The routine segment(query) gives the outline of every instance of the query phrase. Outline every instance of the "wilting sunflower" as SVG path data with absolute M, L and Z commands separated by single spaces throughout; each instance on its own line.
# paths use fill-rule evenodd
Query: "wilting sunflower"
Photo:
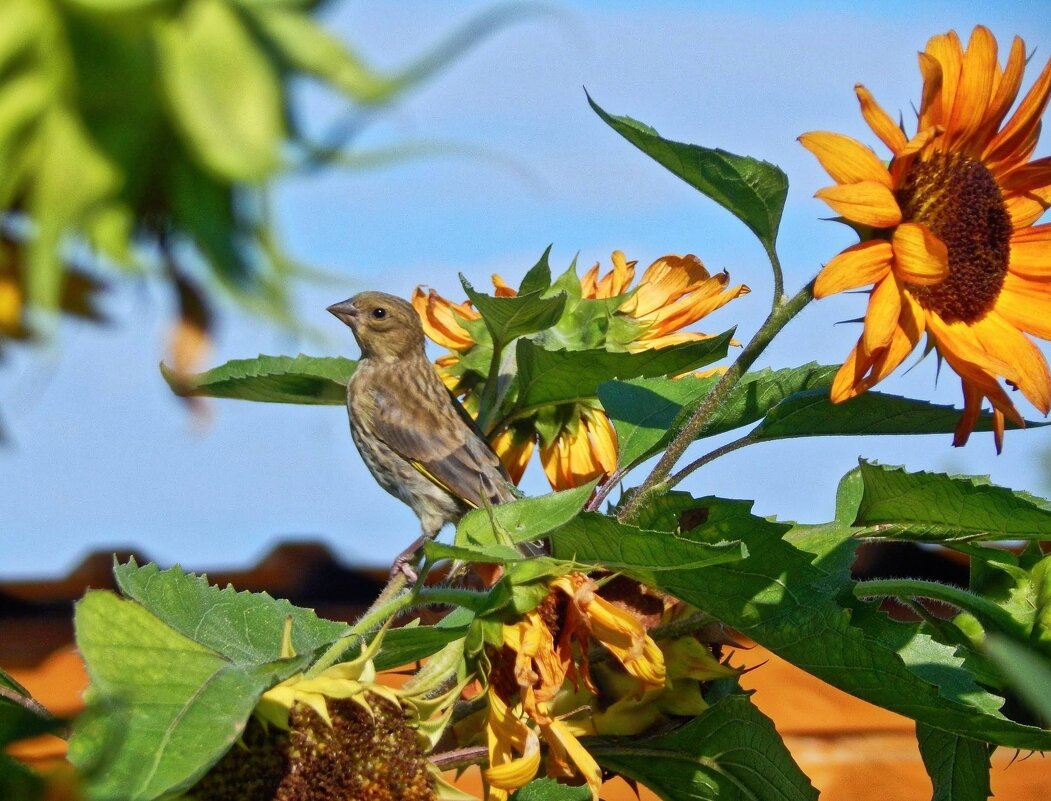
M 621 304 L 612 306 L 610 330 L 625 338 L 614 346 L 633 353 L 707 338 L 707 334 L 682 330 L 750 289 L 743 285 L 729 287 L 728 272 L 711 275 L 695 255 L 667 255 L 650 264 L 633 290 L 636 262 L 626 260 L 621 250 L 612 253 L 612 269 L 603 276 L 597 263 L 579 279 L 579 291 L 575 286 L 567 288 L 577 301 L 600 301 L 626 296 Z M 527 420 L 520 420 L 493 432 L 489 439 L 515 483 L 519 481 L 538 441 L 541 463 L 551 486 L 556 489 L 570 488 L 610 474 L 616 467 L 617 445 L 614 427 L 596 400 L 545 408 Z M 485 331 L 478 312 L 467 302 L 455 305 L 433 291 L 417 287 L 412 300 L 429 338 L 451 351 L 435 362 L 448 388 L 461 398 L 468 412 L 477 416 L 480 385 L 488 362 L 472 367 L 467 364 Z M 518 294 L 497 275 L 492 276 L 496 296 L 509 297 Z M 611 346 L 607 343 L 581 343 L 581 347 Z M 568 339 L 579 333 L 568 329 L 564 333 Z
M 1033 225 L 1051 204 L 1051 158 L 1031 160 L 1051 88 L 1051 60 L 1005 124 L 1019 90 L 1026 61 L 1024 43 L 1016 36 L 1003 69 L 998 63 L 996 42 L 988 28 L 976 26 L 965 51 L 955 31 L 933 37 L 919 56 L 923 87 L 916 134 L 910 139 L 861 84 L 855 87 L 863 117 L 893 156 L 887 166 L 866 146 L 844 135 L 826 132 L 805 133 L 799 141 L 815 155 L 837 184 L 816 193 L 860 232 L 862 241 L 835 256 L 818 275 L 814 292 L 816 298 L 872 284 L 862 335 L 835 378 L 830 397 L 837 403 L 868 390 L 897 368 L 925 333 L 938 353 L 961 378 L 965 405 L 952 444 L 963 445 L 976 424 L 984 398 L 992 402 L 996 448 L 1001 450 L 1005 417 L 1021 427 L 1024 422 L 998 379 L 1016 388 L 1045 415 L 1051 408 L 1051 378 L 1045 358 L 1025 333 L 1051 339 L 1051 225 Z

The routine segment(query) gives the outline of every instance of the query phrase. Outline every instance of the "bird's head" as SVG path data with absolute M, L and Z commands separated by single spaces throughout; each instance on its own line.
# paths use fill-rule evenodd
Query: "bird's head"
M 418 352 L 422 352 L 424 347 L 424 334 L 420 318 L 412 305 L 400 298 L 383 292 L 367 291 L 358 294 L 344 301 L 329 306 L 327 310 L 351 328 L 362 352 L 362 358 L 374 358 L 381 361 L 397 361 Z

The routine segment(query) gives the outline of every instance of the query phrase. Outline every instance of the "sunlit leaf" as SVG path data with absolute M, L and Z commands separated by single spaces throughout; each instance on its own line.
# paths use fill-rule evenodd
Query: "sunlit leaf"
M 354 361 L 339 357 L 309 357 L 301 354 L 295 357 L 259 356 L 253 359 L 234 360 L 205 372 L 187 376 L 173 374 L 165 365 L 161 365 L 161 373 L 177 395 L 226 398 L 265 402 L 323 405 L 343 405 L 346 401 L 346 385 L 356 365 Z
M 496 345 L 502 348 L 518 337 L 541 331 L 555 324 L 561 315 L 566 303 L 566 294 L 559 293 L 551 297 L 541 297 L 541 290 L 512 297 L 496 297 L 477 292 L 461 274 L 461 282 L 467 295 L 480 314 Z
M 879 465 L 861 460 L 860 474 L 864 484 L 864 493 L 857 512 L 856 525 L 867 527 L 865 535 L 929 541 L 1030 539 L 1042 540 L 1051 538 L 1051 504 L 1030 494 L 992 485 L 984 478 L 924 472 L 909 473 L 904 468 Z
M 751 229 L 769 251 L 773 251 L 788 190 L 788 179 L 784 172 L 772 164 L 722 150 L 681 143 L 661 138 L 653 128 L 629 117 L 609 115 L 588 96 L 588 101 L 594 111 L 612 128 L 630 142 L 681 179 L 724 207 Z
M 634 737 L 588 743 L 588 750 L 604 768 L 631 778 L 654 791 L 662 798 L 678 801 L 807 801 L 817 801 L 817 791 L 793 760 L 771 721 L 756 709 L 746 695 L 734 694 L 720 700 L 700 715 L 673 731 L 650 737 Z
M 502 541 L 494 532 L 494 527 L 512 543 L 535 541 L 567 522 L 580 512 L 595 486 L 595 482 L 590 482 L 579 487 L 536 497 L 520 499 L 497 505 L 488 510 L 478 509 L 468 512 L 457 525 L 456 543 L 492 544 Z

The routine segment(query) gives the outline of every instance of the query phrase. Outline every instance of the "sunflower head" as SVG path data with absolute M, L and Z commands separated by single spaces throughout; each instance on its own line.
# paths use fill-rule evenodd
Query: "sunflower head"
M 561 317 L 552 328 L 535 336 L 546 347 L 575 350 L 603 348 L 613 351 L 636 352 L 710 338 L 708 334 L 684 330 L 711 312 L 749 291 L 746 285 L 729 286 L 729 273 L 710 274 L 696 255 L 668 255 L 654 261 L 636 282 L 636 261 L 629 261 L 620 250 L 611 255 L 612 268 L 604 275 L 598 262 L 579 278 L 573 266 L 552 284 L 551 291 L 564 291 L 568 299 Z M 489 441 L 517 484 L 537 444 L 547 480 L 554 489 L 566 489 L 609 476 L 616 467 L 617 443 L 615 430 L 596 399 L 546 407 L 493 432 Z M 450 351 L 435 362 L 446 387 L 460 398 L 468 412 L 475 416 L 490 362 L 493 345 L 483 322 L 469 301 L 456 305 L 430 290 L 418 287 L 411 298 L 429 338 Z M 496 297 L 514 297 L 518 293 L 498 275 L 491 276 Z
M 1046 415 L 1051 407 L 1051 375 L 1044 357 L 1026 334 L 1051 339 L 1051 227 L 1033 225 L 1051 204 L 1051 159 L 1031 160 L 1051 88 L 1051 60 L 1009 118 L 1020 88 L 1026 62 L 1024 44 L 1016 36 L 1003 67 L 998 62 L 996 40 L 985 27 L 977 26 L 965 49 L 955 31 L 933 37 L 919 57 L 923 85 L 915 135 L 909 138 L 861 84 L 856 87 L 862 116 L 892 155 L 887 165 L 867 145 L 831 132 L 810 132 L 800 138 L 836 182 L 816 194 L 860 232 L 862 241 L 834 257 L 819 274 L 814 286 L 815 297 L 871 285 L 863 333 L 834 380 L 831 397 L 836 403 L 868 390 L 896 369 L 924 336 L 963 381 L 964 409 L 953 444 L 963 445 L 977 422 L 984 399 L 992 403 L 996 448 L 1001 449 L 1005 420 L 1025 424 L 1000 382 L 1004 379 Z

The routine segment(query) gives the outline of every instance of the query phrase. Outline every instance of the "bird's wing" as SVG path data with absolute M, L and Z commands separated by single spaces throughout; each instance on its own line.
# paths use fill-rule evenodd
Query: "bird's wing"
M 433 483 L 475 508 L 511 500 L 513 496 L 508 488 L 509 479 L 499 459 L 486 442 L 463 421 L 452 402 L 440 408 L 432 408 L 421 405 L 408 406 L 391 398 L 389 403 L 378 403 L 373 423 L 375 435 L 410 463 Z

